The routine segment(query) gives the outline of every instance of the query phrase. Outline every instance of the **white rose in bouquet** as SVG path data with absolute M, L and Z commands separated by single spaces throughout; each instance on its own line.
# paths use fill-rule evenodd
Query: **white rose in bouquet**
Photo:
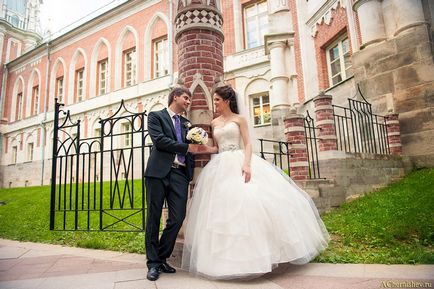
M 203 129 L 199 127 L 192 127 L 188 132 L 186 138 L 189 141 L 194 144 L 203 144 L 201 145 L 207 144 L 208 140 L 208 136 L 207 132 Z

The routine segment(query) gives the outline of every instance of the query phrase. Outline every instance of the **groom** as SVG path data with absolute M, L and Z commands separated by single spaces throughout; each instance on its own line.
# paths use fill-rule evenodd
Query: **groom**
M 178 87 L 171 91 L 168 98 L 168 108 L 162 110 L 148 113 L 148 131 L 153 143 L 153 145 L 145 173 L 146 180 L 147 212 L 146 235 L 146 250 L 148 271 L 147 279 L 153 281 L 157 280 L 161 272 L 168 273 L 173 273 L 177 271 L 167 263 L 166 259 L 170 257 L 176 242 L 177 235 L 182 225 L 186 212 L 186 206 L 188 195 L 188 186 L 193 177 L 194 161 L 192 154 L 196 154 L 201 150 L 200 145 L 186 143 L 186 138 L 188 120 L 180 115 L 187 109 L 191 102 L 191 92 L 185 88 Z M 168 219 L 160 240 L 159 235 L 160 221 L 163 205 L 165 198 L 168 205 Z

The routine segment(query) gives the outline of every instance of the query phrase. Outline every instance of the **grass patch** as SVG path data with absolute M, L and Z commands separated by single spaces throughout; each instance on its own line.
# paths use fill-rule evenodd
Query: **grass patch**
M 138 253 L 145 253 L 144 240 L 144 233 L 140 232 L 86 232 L 80 231 L 76 232 L 66 231 L 49 231 L 50 189 L 49 185 L 40 187 L 15 188 L 7 189 L 0 189 L 0 200 L 7 204 L 0 207 L 0 238 L 12 239 L 13 240 L 38 242 L 97 249 L 105 249 Z M 81 212 L 79 216 L 79 227 L 85 228 L 87 222 L 84 216 L 88 212 Z M 63 212 L 56 212 L 56 228 L 61 229 Z M 73 219 L 70 212 L 67 216 L 68 228 L 73 227 Z M 94 218 L 90 225 L 94 228 L 98 228 L 97 218 Z M 137 220 L 133 220 L 134 223 L 140 224 Z M 105 188 L 109 184 L 104 184 Z
M 434 169 L 424 169 L 413 172 L 403 179 L 385 188 L 344 204 L 339 208 L 324 215 L 323 219 L 332 239 L 327 250 L 322 253 L 315 261 L 321 262 L 338 263 L 370 263 L 393 264 L 434 264 L 434 252 L 433 248 L 434 234 Z
M 412 173 L 404 179 L 376 192 L 366 195 L 324 215 L 323 219 L 332 237 L 329 248 L 314 261 L 333 263 L 371 263 L 394 264 L 434 264 L 434 252 L 433 248 L 434 234 L 434 169 L 424 169 Z M 0 202 L 6 202 L 6 205 L 0 206 L 0 238 L 37 242 L 98 249 L 107 249 L 127 252 L 144 253 L 144 233 L 94 232 L 66 232 L 49 230 L 49 220 L 50 186 L 21 188 L 0 189 Z M 79 226 L 86 226 L 85 218 L 80 217 Z M 140 197 L 133 202 L 141 202 Z

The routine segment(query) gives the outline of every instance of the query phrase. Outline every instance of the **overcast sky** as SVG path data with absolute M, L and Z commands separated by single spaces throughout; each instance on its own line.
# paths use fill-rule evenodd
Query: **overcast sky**
M 43 4 L 41 6 L 41 20 L 42 30 L 45 31 L 49 28 L 52 34 L 57 32 L 63 33 L 112 8 L 127 0 L 43 0 Z

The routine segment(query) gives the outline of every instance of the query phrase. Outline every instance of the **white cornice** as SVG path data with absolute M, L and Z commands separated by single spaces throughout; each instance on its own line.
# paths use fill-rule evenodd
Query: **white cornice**
M 145 9 L 162 1 L 163 0 L 147 0 L 145 1 L 129 1 L 93 19 L 55 39 L 50 42 L 50 52 L 54 53 L 80 40 L 98 32 L 107 27 Z M 11 66 L 19 65 L 18 69 L 23 66 L 27 65 L 30 57 L 34 59 L 46 55 L 46 42 L 24 54 L 20 57 L 11 62 Z M 12 70 L 16 70 L 15 66 Z
M 145 1 L 131 1 L 130 5 L 121 6 L 110 11 L 100 16 L 95 18 L 90 21 L 63 35 L 51 41 L 53 46 L 54 46 L 52 50 L 53 53 L 79 41 L 84 38 L 88 37 L 93 34 L 98 33 L 102 30 L 114 24 L 162 1 L 163 0 L 149 0 Z
M 327 25 L 329 25 L 332 19 L 332 10 L 336 10 L 338 6 L 345 8 L 346 6 L 345 0 L 327 0 L 312 16 L 306 23 L 306 25 L 310 28 L 312 37 L 316 37 L 315 36 L 317 32 L 317 25 L 319 25 L 323 23 L 323 22 Z

